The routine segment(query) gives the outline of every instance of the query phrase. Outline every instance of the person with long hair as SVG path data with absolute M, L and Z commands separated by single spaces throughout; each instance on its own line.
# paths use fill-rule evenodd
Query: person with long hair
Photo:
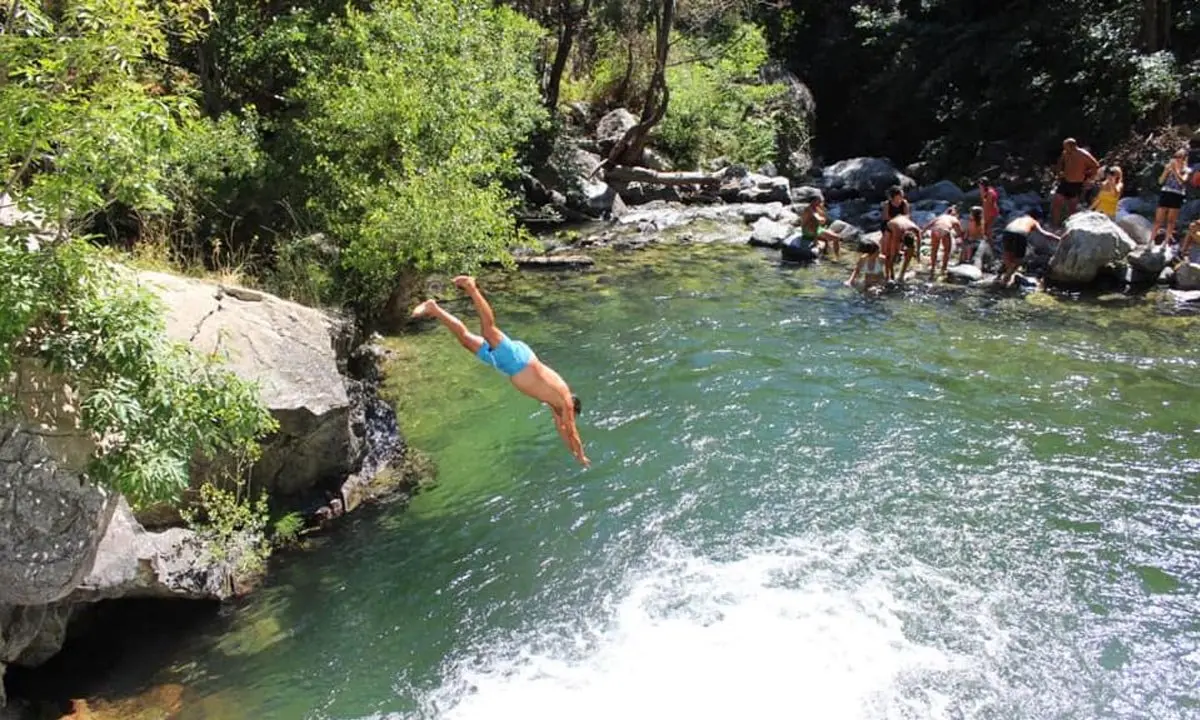
M 1179 148 L 1167 163 L 1159 177 L 1160 193 L 1151 235 L 1153 244 L 1157 244 L 1160 231 L 1164 232 L 1166 245 L 1173 244 L 1179 214 L 1185 198 L 1188 180 L 1191 170 L 1187 165 L 1187 148 Z

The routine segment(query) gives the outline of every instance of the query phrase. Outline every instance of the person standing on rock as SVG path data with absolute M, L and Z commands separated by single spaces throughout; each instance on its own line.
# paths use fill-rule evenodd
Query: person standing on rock
M 1105 170 L 1105 176 L 1099 192 L 1091 206 L 1092 210 L 1102 213 L 1115 220 L 1118 211 L 1119 203 L 1123 190 L 1123 173 L 1120 167 L 1115 165 Z
M 888 266 L 888 278 L 892 279 L 894 275 L 894 265 L 900 252 L 901 240 L 899 236 L 890 238 L 889 224 L 892 219 L 899 216 L 906 216 L 910 214 L 910 204 L 904 196 L 903 189 L 899 186 L 893 186 L 888 190 L 887 199 L 881 205 L 881 227 L 882 237 L 881 241 L 884 258 Z
M 1167 245 L 1173 244 L 1179 214 L 1185 198 L 1188 178 L 1191 171 L 1187 164 L 1187 148 L 1180 148 L 1167 163 L 1159 177 L 1160 193 L 1154 224 L 1151 234 L 1152 242 L 1158 244 L 1157 240 L 1160 230 L 1165 231 L 1165 241 Z
M 1056 227 L 1062 227 L 1061 222 L 1076 211 L 1085 183 L 1089 182 L 1101 166 L 1092 154 L 1079 147 L 1075 139 L 1067 138 L 1063 143 L 1063 149 L 1057 165 L 1058 179 L 1052 202 L 1052 224 Z
M 981 261 L 988 250 L 986 246 L 989 236 L 985 236 L 985 219 L 984 208 L 980 206 L 974 206 L 970 209 L 965 240 L 961 248 L 960 263 L 971 263 L 978 253 Z
M 519 391 L 549 406 L 553 414 L 556 428 L 570 451 L 583 466 L 587 467 L 591 464 L 585 453 L 575 422 L 576 415 L 581 411 L 581 402 L 572 392 L 560 375 L 539 360 L 526 343 L 512 340 L 497 327 L 492 309 L 477 286 L 474 278 L 469 276 L 457 276 L 453 283 L 471 298 L 480 318 L 482 336 L 471 333 L 460 320 L 440 307 L 434 299 L 425 300 L 412 311 L 413 318 L 435 318 L 455 335 L 461 345 L 485 363 L 506 375 Z
M 991 186 L 989 178 L 985 176 L 979 179 L 980 198 L 983 216 L 983 222 L 982 233 L 990 240 L 992 236 L 994 222 L 1000 216 L 999 195 L 995 187 Z
M 1028 245 L 1028 238 L 1032 232 L 1037 231 L 1055 241 L 1061 241 L 1061 236 L 1049 232 L 1040 223 L 1043 214 L 1035 207 L 1026 214 L 1011 221 L 1001 233 L 1003 270 L 996 281 L 1005 287 L 1011 286 L 1015 279 L 1015 275 L 1023 262 Z
M 942 275 L 946 273 L 955 238 L 963 236 L 963 231 L 956 207 L 951 206 L 942 214 L 936 217 L 922 228 L 922 232 L 929 231 L 931 243 L 930 279 L 934 277 L 936 272 L 939 249 L 944 249 L 942 260 Z

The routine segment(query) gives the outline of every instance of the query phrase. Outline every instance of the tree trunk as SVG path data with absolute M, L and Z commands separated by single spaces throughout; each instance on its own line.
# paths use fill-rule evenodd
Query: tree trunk
M 560 18 L 560 31 L 554 59 L 547 78 L 543 95 L 544 105 L 553 115 L 557 109 L 562 77 L 568 62 L 579 24 L 587 15 L 592 0 L 585 0 L 577 12 L 571 6 L 572 0 L 559 0 Z
M 620 165 L 608 169 L 605 174 L 606 179 L 619 182 L 641 182 L 672 186 L 689 185 L 715 186 L 720 184 L 722 177 L 711 174 L 697 171 L 661 172 L 646 168 L 627 165 Z
M 665 79 L 665 75 L 670 45 L 670 35 L 675 15 L 675 0 L 662 0 L 655 18 L 656 28 L 655 67 L 647 92 L 639 122 L 628 130 L 614 146 L 604 163 L 603 167 L 634 166 L 639 165 L 650 131 L 664 118 L 669 102 L 670 93 Z

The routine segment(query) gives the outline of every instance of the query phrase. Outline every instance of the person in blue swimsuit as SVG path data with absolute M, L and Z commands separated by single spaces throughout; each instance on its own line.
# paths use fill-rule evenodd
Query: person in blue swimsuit
M 527 344 L 510 338 L 497 327 L 492 309 L 477 286 L 474 278 L 469 276 L 454 277 L 454 284 L 471 298 L 480 317 L 481 335 L 472 334 L 460 320 L 440 307 L 435 300 L 429 299 L 417 306 L 412 313 L 413 318 L 435 318 L 455 335 L 461 345 L 482 361 L 507 376 L 519 391 L 551 407 L 557 430 L 570 451 L 581 464 L 587 467 L 591 463 L 584 453 L 575 420 L 582 407 L 580 402 L 559 374 L 540 361 Z

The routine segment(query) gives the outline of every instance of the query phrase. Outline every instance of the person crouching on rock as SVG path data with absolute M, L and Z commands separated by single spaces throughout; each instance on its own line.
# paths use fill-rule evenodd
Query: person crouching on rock
M 956 237 L 962 237 L 963 231 L 956 207 L 951 206 L 942 214 L 936 217 L 921 230 L 930 232 L 931 244 L 930 278 L 934 277 L 936 272 L 939 249 L 944 248 L 944 253 L 942 257 L 942 274 L 945 274 Z
M 1028 245 L 1028 237 L 1035 230 L 1055 241 L 1061 241 L 1061 237 L 1046 230 L 1040 223 L 1042 212 L 1034 207 L 1026 214 L 1011 221 L 1005 228 L 1001 236 L 1003 254 L 1002 255 L 1003 269 L 997 280 L 998 284 L 1008 287 L 1012 285 L 1015 279 L 1015 275 L 1023 262 Z
M 980 206 L 973 206 L 969 212 L 968 223 L 966 233 L 966 238 L 961 248 L 960 263 L 971 263 L 977 252 L 982 252 L 986 249 L 982 245 L 986 241 L 984 208 Z
M 844 284 L 852 288 L 860 275 L 863 280 L 863 291 L 879 292 L 886 283 L 885 272 L 885 262 L 881 254 L 880 244 L 871 240 L 861 240 L 858 245 L 860 256 L 849 278 Z
M 811 201 L 802 214 L 800 220 L 802 239 L 811 244 L 817 254 L 821 254 L 825 250 L 832 248 L 834 260 L 840 259 L 840 236 L 828 229 L 828 216 L 826 212 L 823 198 L 818 197 Z
M 1182 262 L 1192 262 L 1189 253 L 1190 249 L 1194 247 L 1200 248 L 1200 218 L 1190 224 L 1187 234 L 1180 250 L 1179 257 Z
M 919 256 L 922 229 L 907 215 L 898 215 L 887 222 L 887 232 L 884 236 L 894 253 L 898 252 L 898 248 L 903 247 L 903 253 L 904 259 L 899 277 L 902 281 L 913 258 Z M 892 258 L 887 257 L 885 252 L 885 264 L 888 280 L 895 280 L 894 263 Z

